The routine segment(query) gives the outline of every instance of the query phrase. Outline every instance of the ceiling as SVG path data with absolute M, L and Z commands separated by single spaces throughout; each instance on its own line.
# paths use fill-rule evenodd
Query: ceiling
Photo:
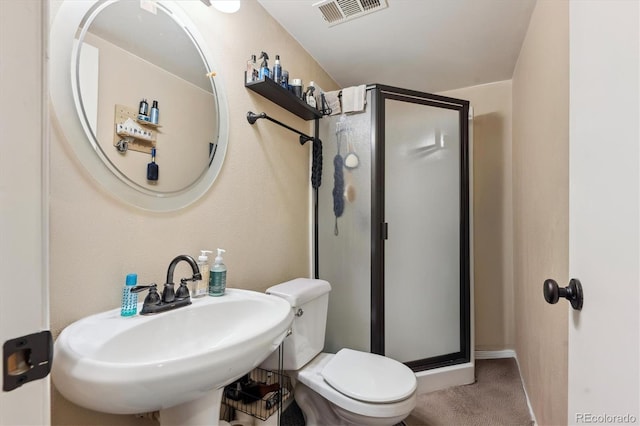
M 342 88 L 367 83 L 379 83 L 428 92 L 436 92 L 510 79 L 512 75 L 536 0 L 386 0 L 388 7 L 331 27 L 326 23 L 320 11 L 312 5 L 319 0 L 257 0 L 309 53 Z M 284 69 L 288 58 L 281 57 Z

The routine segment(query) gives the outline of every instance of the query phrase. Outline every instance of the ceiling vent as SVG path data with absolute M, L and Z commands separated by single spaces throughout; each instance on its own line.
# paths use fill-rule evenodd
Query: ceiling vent
M 333 26 L 365 15 L 388 7 L 387 0 L 323 0 L 312 5 L 318 9 L 329 26 Z

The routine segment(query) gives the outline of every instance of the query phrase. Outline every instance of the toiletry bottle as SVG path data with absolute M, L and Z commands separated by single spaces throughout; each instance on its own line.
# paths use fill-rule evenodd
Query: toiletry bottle
M 126 276 L 126 280 L 125 285 L 122 292 L 121 315 L 125 317 L 135 315 L 137 312 L 137 293 L 133 293 L 130 291 L 137 283 L 137 274 L 131 273 Z
M 315 87 L 311 85 L 307 87 L 307 92 L 306 90 L 305 97 L 306 103 L 310 106 L 314 108 L 316 108 L 317 105 L 314 93 L 315 89 Z
M 224 295 L 226 287 L 226 273 L 227 269 L 223 262 L 222 254 L 226 250 L 218 248 L 217 251 L 217 256 L 211 268 L 209 283 L 209 296 L 220 296 Z
M 269 58 L 266 52 L 262 51 L 261 54 L 260 59 L 263 59 L 259 72 L 259 79 L 263 80 L 266 76 L 270 78 L 270 72 L 268 64 L 268 60 Z
M 246 74 L 246 83 L 250 83 L 256 80 L 258 76 L 257 77 L 256 59 L 256 55 L 251 55 L 250 59 L 247 61 Z
M 207 255 L 213 251 L 205 250 L 201 250 L 201 254 L 198 258 L 198 262 L 197 262 L 202 278 L 202 279 L 195 282 L 192 294 L 192 298 L 197 298 L 206 295 L 209 283 L 210 269 L 209 259 Z
M 138 118 L 142 120 L 148 121 L 149 120 L 148 113 L 148 104 L 146 99 L 142 99 L 139 105 Z
M 159 113 L 157 100 L 154 100 L 150 111 L 150 119 L 151 123 L 156 124 L 158 124 Z
M 279 84 L 281 83 L 282 75 L 282 68 L 280 63 L 280 59 L 279 55 L 276 55 L 274 64 L 272 77 L 275 82 Z
M 291 92 L 294 94 L 297 98 L 302 99 L 303 95 L 302 90 L 302 84 L 303 84 L 301 79 L 299 79 L 295 78 L 291 80 L 290 87 Z

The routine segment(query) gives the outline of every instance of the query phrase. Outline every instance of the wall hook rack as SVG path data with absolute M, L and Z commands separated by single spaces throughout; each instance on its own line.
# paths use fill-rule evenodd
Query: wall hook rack
M 308 141 L 315 141 L 316 138 L 307 135 L 279 121 L 275 119 L 270 117 L 265 113 L 256 114 L 250 111 L 247 114 L 247 121 L 252 125 L 259 119 L 264 118 L 269 120 L 299 135 L 300 144 L 303 145 Z

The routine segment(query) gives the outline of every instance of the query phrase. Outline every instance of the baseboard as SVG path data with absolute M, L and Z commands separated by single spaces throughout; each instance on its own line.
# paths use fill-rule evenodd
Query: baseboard
M 491 351 L 482 351 L 476 350 L 474 353 L 475 359 L 491 359 L 512 358 L 516 358 L 516 354 L 514 350 L 506 349 L 507 350 Z
M 528 395 L 525 382 L 521 371 L 519 362 L 516 354 L 514 357 L 515 358 L 518 369 L 523 387 L 523 389 L 531 417 L 533 422 L 533 426 L 537 426 L 537 421 Z
M 474 368 L 473 363 L 469 363 L 461 364 L 422 371 L 416 373 L 417 382 L 417 395 L 432 392 L 450 387 L 473 383 L 475 379 Z
M 532 418 L 534 426 L 538 424 L 537 423 L 527 391 L 520 367 L 517 355 L 515 351 L 511 349 L 505 349 L 507 350 L 491 351 L 474 351 L 474 356 L 476 360 L 489 359 L 514 358 L 516 363 L 523 387 L 524 392 L 531 418 Z

